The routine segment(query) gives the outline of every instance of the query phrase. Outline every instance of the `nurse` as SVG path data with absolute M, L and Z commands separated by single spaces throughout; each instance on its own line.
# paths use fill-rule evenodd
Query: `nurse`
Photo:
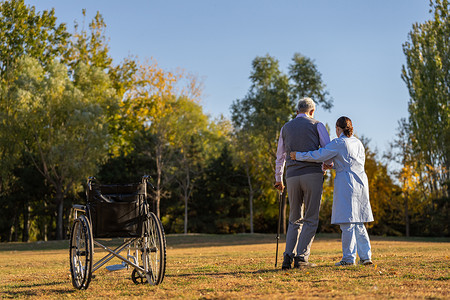
M 368 265 L 372 264 L 371 257 L 371 247 L 369 237 L 366 229 L 364 223 L 374 221 L 369 199 L 368 180 L 364 169 L 365 157 L 365 150 L 360 140 L 353 136 L 353 128 L 351 120 L 347 117 L 343 116 L 338 119 L 336 123 L 336 133 L 338 137 L 324 147 L 314 151 L 304 152 L 290 152 L 291 159 L 301 161 L 318 162 L 322 162 L 333 159 L 333 167 L 336 171 L 334 186 L 332 214 L 332 218 L 331 223 L 339 225 L 342 232 L 342 244 L 343 256 L 340 262 L 334 264 L 337 266 L 355 265 L 357 252 L 360 259 L 359 263 L 363 265 Z

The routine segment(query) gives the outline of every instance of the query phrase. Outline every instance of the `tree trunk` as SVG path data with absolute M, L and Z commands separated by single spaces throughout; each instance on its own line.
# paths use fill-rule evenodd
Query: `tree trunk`
M 29 240 L 29 206 L 27 200 L 24 205 L 23 216 L 23 223 L 22 238 L 22 242 L 28 242 Z
M 246 173 L 248 182 L 249 190 L 249 200 L 250 218 L 250 233 L 252 234 L 254 233 L 253 214 L 253 205 L 254 191 L 252 185 L 250 173 L 249 168 L 246 164 Z
M 48 241 L 48 222 L 46 222 L 47 217 L 43 217 L 43 225 L 44 223 L 43 230 L 43 235 L 44 241 Z M 47 212 L 47 203 L 48 202 L 44 201 L 45 212 Z
M 184 200 L 185 204 L 185 208 L 184 225 L 184 234 L 187 234 L 188 217 L 188 199 L 185 193 Z
M 158 180 L 157 185 L 157 187 L 155 195 L 155 200 L 154 209 L 158 218 L 160 218 L 160 207 L 161 191 L 160 186 L 161 188 L 160 181 L 161 180 Z
M 251 192 L 249 196 L 249 200 L 250 214 L 250 233 L 252 234 L 254 233 L 253 216 L 253 192 Z
M 17 242 L 19 239 L 19 235 L 20 225 L 19 218 L 18 214 L 15 215 L 14 224 L 14 231 L 12 236 L 12 240 L 13 242 Z
M 404 206 L 405 224 L 405 232 L 407 237 L 411 236 L 410 235 L 410 225 L 409 214 L 408 199 L 408 195 L 407 193 L 404 197 Z
M 10 230 L 7 242 L 12 242 L 17 241 L 17 228 L 18 228 L 16 224 L 17 224 L 16 219 L 17 221 L 16 213 L 14 213 L 11 224 L 9 228 Z
M 188 220 L 188 200 L 190 197 L 190 192 L 193 187 L 192 185 L 191 187 L 190 174 L 190 168 L 186 161 L 186 159 L 184 159 L 186 166 L 185 164 L 186 176 L 185 181 L 183 185 L 184 199 L 185 205 L 185 209 L 184 228 L 184 234 L 187 234 Z
M 160 211 L 161 191 L 162 171 L 163 164 L 162 161 L 162 147 L 161 145 L 157 145 L 156 150 L 156 158 L 157 176 L 156 181 L 155 202 L 155 212 L 159 219 L 160 217 Z
M 61 187 L 57 187 L 56 189 L 56 193 L 55 198 L 57 206 L 57 219 L 56 238 L 58 240 L 62 240 L 63 238 L 63 212 L 64 196 L 62 192 Z

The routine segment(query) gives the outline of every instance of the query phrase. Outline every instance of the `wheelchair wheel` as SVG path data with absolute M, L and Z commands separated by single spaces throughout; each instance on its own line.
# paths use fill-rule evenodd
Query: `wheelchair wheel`
M 142 245 L 141 251 L 142 253 L 142 267 L 146 270 L 146 274 L 143 274 L 135 269 L 132 274 L 132 279 L 135 284 L 143 283 L 148 283 L 152 285 L 158 285 L 163 281 L 165 273 L 166 255 L 166 242 L 163 228 L 159 219 L 154 213 L 150 212 L 149 211 L 147 220 L 144 223 L 144 233 L 141 241 Z
M 82 215 L 74 221 L 70 236 L 70 267 L 73 286 L 77 289 L 88 289 L 92 274 L 93 252 L 93 242 L 91 226 L 86 216 Z

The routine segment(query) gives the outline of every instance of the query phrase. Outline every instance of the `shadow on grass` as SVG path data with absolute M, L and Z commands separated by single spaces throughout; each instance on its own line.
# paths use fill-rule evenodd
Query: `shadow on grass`
M 69 249 L 69 240 L 61 240 L 59 241 L 49 241 L 43 242 L 45 241 L 31 242 L 16 242 L 4 243 L 0 243 L 0 252 L 5 251 L 31 251 L 56 250 Z
M 287 274 L 298 271 L 303 272 L 307 272 L 312 269 L 316 270 L 319 269 L 324 271 L 331 270 L 336 270 L 336 267 L 329 265 L 319 265 L 316 267 L 310 268 L 312 267 L 306 267 L 294 268 L 287 270 L 281 270 L 281 264 L 276 267 L 268 269 L 262 269 L 254 271 L 241 271 L 219 272 L 202 272 L 188 273 L 166 274 L 165 277 L 174 277 L 172 278 L 181 277 L 186 277 L 209 276 L 235 276 L 244 274 L 247 275 L 270 274 Z M 316 280 L 318 281 L 327 281 L 327 279 L 323 280 Z
M 171 234 L 166 236 L 167 248 L 181 249 L 195 247 L 206 247 L 229 246 L 242 245 L 265 244 L 276 243 L 276 234 L 261 234 L 257 233 L 255 234 Z M 5 251 L 35 251 L 58 250 L 69 249 L 69 244 L 68 240 L 60 241 L 35 242 L 23 243 L 19 242 L 7 243 L 0 243 L 0 252 Z M 421 242 L 450 242 L 450 238 L 446 237 L 387 237 L 371 236 L 371 240 L 376 241 L 388 241 Z M 340 234 L 334 233 L 320 233 L 316 235 L 315 242 L 330 240 L 340 240 Z M 108 246 L 120 245 L 124 239 L 118 238 L 113 239 L 100 239 Z M 279 243 L 282 244 L 285 242 L 285 235 L 281 235 Z
M 282 271 L 280 267 L 279 269 L 268 269 L 253 271 L 241 271 L 219 272 L 213 272 L 195 273 L 173 274 L 166 274 L 165 277 L 171 277 L 175 278 L 180 277 L 187 277 L 208 276 L 235 276 L 245 274 L 267 274 L 276 273 L 287 272 L 283 270 Z
M 3 286 L 3 289 L 6 289 L 6 291 L 0 292 L 0 298 L 17 298 L 34 296 L 38 296 L 37 291 L 39 287 L 48 286 L 67 285 L 67 281 L 58 281 L 56 282 L 52 282 L 32 284 L 16 284 L 18 283 Z M 55 289 L 45 290 L 45 293 L 57 296 L 58 295 L 62 296 L 63 295 L 71 294 L 76 292 L 75 290 L 65 289 L 59 289 L 53 288 Z
M 256 234 L 189 234 L 186 235 L 182 234 L 175 234 L 166 236 L 167 247 L 171 247 L 179 249 L 195 247 L 206 247 L 227 246 L 246 245 L 276 243 L 276 234 L 260 234 L 256 233 Z M 280 235 L 280 243 L 284 243 L 285 239 L 285 235 Z

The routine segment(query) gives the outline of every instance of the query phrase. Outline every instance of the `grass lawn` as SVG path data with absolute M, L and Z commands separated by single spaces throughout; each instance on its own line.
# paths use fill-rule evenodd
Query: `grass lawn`
M 236 235 L 167 235 L 167 269 L 164 281 L 160 286 L 136 285 L 131 281 L 131 270 L 110 272 L 103 268 L 94 273 L 95 277 L 87 290 L 79 291 L 72 287 L 69 271 L 68 241 L 56 241 L 36 243 L 0 243 L 0 298 L 48 298 L 57 299 L 74 298 L 78 299 L 99 298 L 177 298 L 200 299 L 235 298 L 249 299 L 254 298 L 274 299 L 325 298 L 366 299 L 395 298 L 450 299 L 450 239 L 438 238 L 392 238 L 372 237 L 373 266 L 334 267 L 334 263 L 341 259 L 341 244 L 338 235 L 319 234 L 314 242 L 310 259 L 319 267 L 281 271 L 282 253 L 284 249 L 284 239 L 280 240 L 278 268 L 274 268 L 276 241 L 274 234 Z M 105 254 L 96 248 L 95 262 Z M 120 263 L 114 259 L 111 264 Z

